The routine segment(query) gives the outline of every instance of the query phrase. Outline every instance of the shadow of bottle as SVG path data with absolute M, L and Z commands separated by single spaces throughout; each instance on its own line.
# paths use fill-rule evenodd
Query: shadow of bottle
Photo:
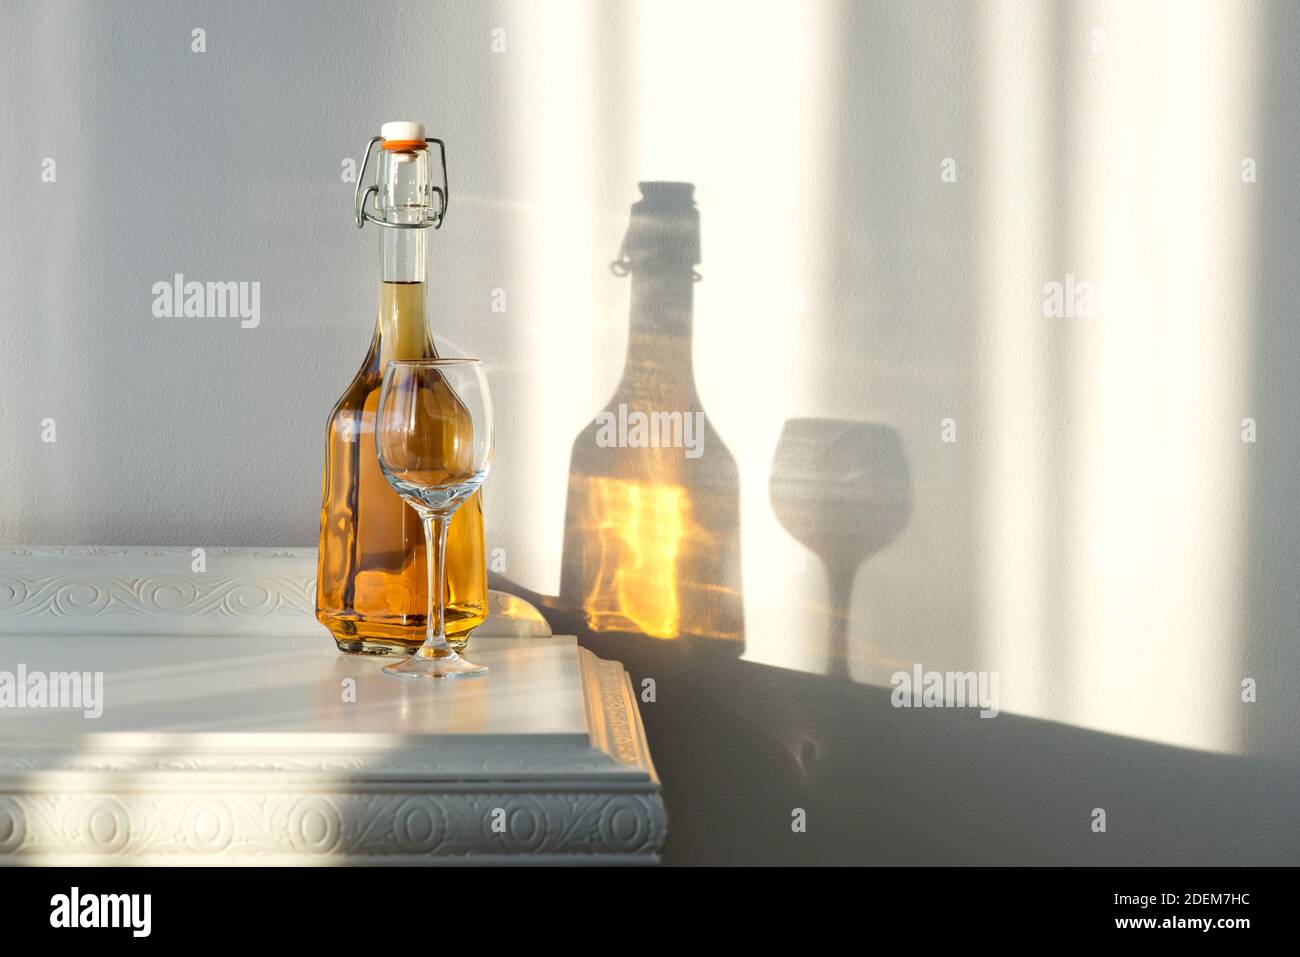
M 606 408 L 576 437 L 571 454 L 559 606 L 581 615 L 589 632 L 631 634 L 684 642 L 693 648 L 735 657 L 743 651 L 739 532 L 739 481 L 736 462 L 704 414 L 695 385 L 692 364 L 693 289 L 700 260 L 699 216 L 690 183 L 641 182 L 641 199 L 633 205 L 621 255 L 611 266 L 615 275 L 631 277 L 628 347 L 622 378 Z
M 787 419 L 775 453 L 769 487 L 772 506 L 780 523 L 798 541 L 819 557 L 829 578 L 831 615 L 825 675 L 849 677 L 850 652 L 848 630 L 853 584 L 861 564 L 897 539 L 911 517 L 912 495 L 910 476 L 898 431 L 883 424 L 820 418 Z

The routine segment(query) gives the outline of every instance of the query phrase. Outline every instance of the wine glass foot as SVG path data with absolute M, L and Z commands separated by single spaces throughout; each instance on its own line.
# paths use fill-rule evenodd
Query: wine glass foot
M 476 677 L 488 674 L 489 668 L 470 661 L 450 649 L 446 654 L 430 655 L 425 653 L 425 648 L 420 648 L 415 654 L 400 661 L 385 665 L 382 669 L 383 673 L 397 677 L 410 678 L 447 678 Z

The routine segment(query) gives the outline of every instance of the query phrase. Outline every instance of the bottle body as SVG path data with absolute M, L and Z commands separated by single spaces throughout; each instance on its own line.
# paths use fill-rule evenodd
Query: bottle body
M 437 357 L 424 320 L 424 282 L 386 281 L 381 284 L 380 316 L 371 346 L 358 373 L 329 416 L 323 481 L 316 606 L 317 619 L 332 632 L 340 650 L 353 653 L 396 654 L 413 652 L 425 639 L 427 599 L 425 542 L 419 517 L 393 490 L 380 471 L 375 450 L 375 416 L 384 369 L 389 360 Z M 487 614 L 487 584 L 481 491 L 456 510 L 448 531 L 445 611 L 448 642 L 459 651 Z

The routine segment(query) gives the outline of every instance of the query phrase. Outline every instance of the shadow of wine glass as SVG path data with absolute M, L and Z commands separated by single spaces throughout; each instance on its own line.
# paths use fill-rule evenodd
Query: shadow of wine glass
M 827 647 L 827 675 L 849 677 L 848 621 L 854 581 L 861 564 L 897 539 L 910 518 L 912 503 L 910 476 L 898 431 L 884 424 L 821 418 L 797 418 L 786 421 L 774 455 L 769 490 L 773 510 L 786 531 L 820 558 L 829 578 L 832 620 Z

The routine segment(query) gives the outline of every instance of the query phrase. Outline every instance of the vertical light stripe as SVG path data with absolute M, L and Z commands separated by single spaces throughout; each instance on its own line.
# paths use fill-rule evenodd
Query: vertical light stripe
M 1069 379 L 1080 463 L 1071 529 L 1069 641 L 1073 666 L 1068 710 L 1052 717 L 1085 727 L 1189 747 L 1228 751 L 1240 747 L 1241 707 L 1237 697 L 1241 597 L 1237 570 L 1244 557 L 1244 497 L 1238 424 L 1247 398 L 1251 286 L 1242 267 L 1253 232 L 1241 191 L 1240 160 L 1250 148 L 1256 58 L 1240 13 L 1226 4 L 1180 3 L 1155 6 L 1105 4 L 1097 19 L 1109 26 L 1106 53 L 1083 74 L 1072 216 L 1076 272 L 1093 280 L 1151 289 L 1150 311 L 1139 298 L 1107 303 L 1098 316 L 1065 320 L 1075 343 L 1076 373 Z
M 978 568 L 984 668 L 1001 672 L 1002 709 L 1040 716 L 1047 712 L 1045 672 L 1049 665 L 1044 607 L 1050 500 L 1044 474 L 1047 450 L 1044 426 L 1046 328 L 1041 293 L 1047 267 L 1045 252 L 1053 230 L 1050 124 L 1053 119 L 1049 49 L 1052 38 L 1049 6 L 1035 2 L 998 2 L 986 10 L 982 156 L 985 181 L 980 184 L 981 292 L 980 417 L 977 425 L 983 457 L 980 472 L 980 560 Z

